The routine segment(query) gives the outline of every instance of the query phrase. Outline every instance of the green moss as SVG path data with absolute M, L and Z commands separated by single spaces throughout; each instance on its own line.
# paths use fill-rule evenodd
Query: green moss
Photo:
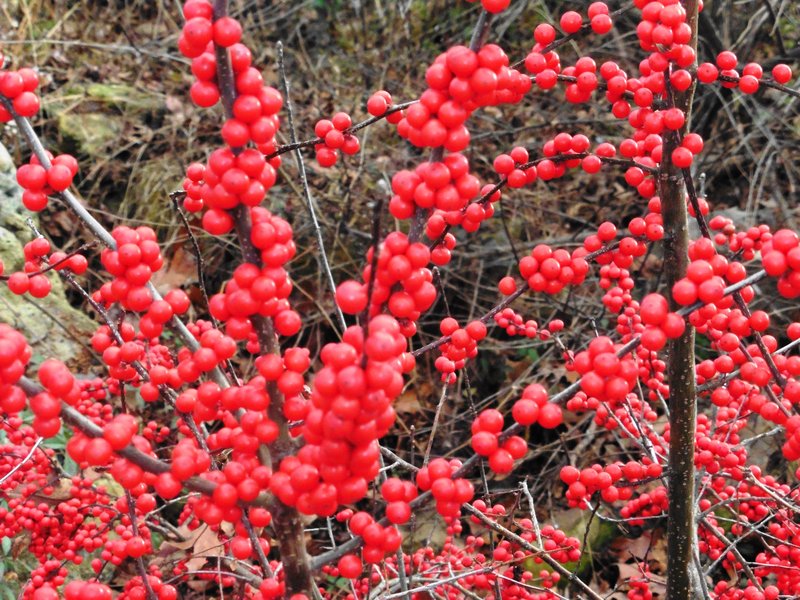
M 123 128 L 122 122 L 106 114 L 92 113 L 61 113 L 58 117 L 59 130 L 64 137 L 78 148 L 80 152 L 92 157 L 100 155 L 107 145 L 120 138 Z

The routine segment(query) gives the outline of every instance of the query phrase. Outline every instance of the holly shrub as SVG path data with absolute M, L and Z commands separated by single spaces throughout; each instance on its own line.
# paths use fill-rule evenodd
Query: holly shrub
M 103 362 L 80 374 L 54 356 L 33 367 L 31 345 L 11 324 L 0 325 L 0 537 L 24 540 L 37 565 L 25 577 L 21 598 L 169 600 L 194 594 L 241 598 L 492 598 L 536 600 L 574 596 L 598 599 L 611 592 L 592 577 L 587 536 L 560 528 L 554 515 L 536 504 L 544 488 L 559 504 L 634 535 L 666 525 L 668 536 L 667 598 L 793 599 L 800 581 L 800 495 L 793 463 L 800 458 L 800 323 L 775 314 L 776 300 L 800 297 L 800 239 L 796 231 L 716 215 L 693 167 L 708 142 L 690 127 L 695 87 L 752 97 L 758 102 L 794 102 L 799 95 L 788 65 L 747 63 L 728 50 L 706 57 L 696 49 L 699 0 L 633 0 L 611 7 L 600 1 L 537 24 L 524 51 L 492 43 L 494 15 L 519 9 L 519 0 L 481 0 L 473 36 L 429 59 L 416 97 L 397 99 L 390 90 L 375 90 L 354 115 L 335 111 L 313 124 L 293 122 L 281 52 L 275 77 L 265 78 L 245 33 L 224 0 L 186 0 L 178 46 L 194 79 L 185 92 L 210 121 L 220 118 L 218 145 L 203 149 L 204 160 L 188 165 L 172 197 L 191 230 L 235 245 L 237 258 L 219 288 L 192 299 L 182 288 L 158 291 L 151 280 L 166 265 L 157 234 L 151 227 L 119 224 L 108 231 L 73 192 L 80 165 L 74 156 L 51 154 L 36 135 L 39 71 L 0 59 L 0 121 L 30 149 L 16 174 L 28 211 L 71 211 L 83 224 L 86 244 L 66 253 L 35 227 L 20 270 L 1 274 L 11 293 L 43 299 L 56 275 L 81 296 L 99 324 L 89 343 Z M 614 181 L 625 219 L 596 223 L 574 243 L 537 243 L 527 246 L 499 278 L 487 272 L 468 282 L 496 289 L 493 309 L 461 319 L 450 314 L 441 279 L 456 254 L 519 188 L 553 189 L 579 172 Z M 359 158 L 366 128 L 378 136 L 398 136 L 414 162 L 389 160 L 391 191 L 376 204 L 356 277 L 347 280 L 328 258 L 303 160 L 316 172 Z M 614 124 L 602 134 L 568 122 L 533 147 L 501 147 L 485 160 L 494 171 L 478 176 L 471 150 L 480 115 L 526 103 L 532 113 L 544 94 L 563 99 L 577 113 L 590 104 Z M 555 379 L 536 363 L 515 381 L 511 397 L 474 400 L 477 357 L 492 338 L 556 353 L 564 375 Z M 301 221 L 316 232 L 316 246 L 298 247 L 287 215 L 266 208 L 287 154 L 300 164 L 295 186 L 309 210 Z M 318 306 L 329 315 L 322 345 L 306 332 L 308 317 L 294 291 L 292 259 L 310 251 L 320 264 Z M 427 385 L 443 391 L 431 429 L 399 444 L 395 402 Z M 459 405 L 471 424 L 469 443 L 437 456 L 436 430 L 453 412 L 442 409 L 450 389 L 464 392 Z M 635 574 L 622 574 L 616 586 L 632 600 L 664 596 L 664 567 L 639 555 Z M 550 450 L 561 479 L 530 493 L 531 450 L 559 439 Z M 637 24 L 622 34 L 628 65 L 603 59 L 604 51 L 580 52 L 612 32 L 622 14 Z M 583 432 L 583 450 L 609 432 L 616 449 L 593 463 L 577 451 L 571 431 Z M 591 337 L 570 332 L 583 317 L 570 308 L 575 294 L 594 298 Z M 526 314 L 517 299 L 535 295 L 561 307 L 558 318 Z M 749 452 L 759 439 L 780 448 L 769 464 Z M 432 342 L 423 344 L 421 320 L 427 313 L 439 325 Z M 418 533 L 432 521 L 446 532 L 442 540 Z M 67 439 L 63 452 L 50 444 L 57 435 Z

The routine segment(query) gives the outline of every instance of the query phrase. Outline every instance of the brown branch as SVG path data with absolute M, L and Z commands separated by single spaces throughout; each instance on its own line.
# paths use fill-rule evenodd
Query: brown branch
M 302 520 L 296 508 L 285 505 L 275 497 L 269 504 L 284 570 L 287 595 L 302 593 L 309 594 L 316 588 L 310 571 Z M 279 427 L 279 437 L 271 444 L 268 453 L 265 446 L 258 451 L 261 462 L 268 466 L 293 452 L 295 448 L 283 411 L 283 397 L 274 382 L 268 382 L 267 391 L 270 397 L 269 416 Z M 242 256 L 245 261 L 261 267 L 262 263 L 259 252 L 252 243 L 249 209 L 242 204 L 231 211 Z M 226 48 L 216 46 L 217 79 L 226 116 L 232 117 L 232 109 L 236 94 L 229 54 Z M 251 318 L 262 353 L 281 354 L 271 319 L 254 314 Z M 227 0 L 214 0 L 213 7 L 215 21 L 227 15 Z M 237 154 L 242 150 L 234 148 L 233 152 Z
M 575 574 L 567 569 L 560 563 L 551 556 L 542 548 L 537 547 L 485 515 L 470 504 L 465 504 L 461 507 L 476 517 L 486 526 L 502 536 L 512 541 L 529 552 L 533 553 L 540 558 L 563 577 L 567 578 L 570 582 L 577 587 L 592 600 L 603 600 L 603 597 L 598 594 Z
M 667 600 L 690 600 L 693 595 L 693 579 L 692 575 L 695 540 L 695 467 L 694 463 L 696 420 L 695 330 L 688 323 L 681 337 L 669 341 L 667 366 L 669 382 L 669 421 L 670 425 L 668 530 Z M 688 265 L 688 215 L 683 174 L 670 158 L 673 150 L 678 147 L 679 136 L 673 135 L 665 138 L 659 183 L 665 233 L 664 242 L 664 262 L 667 288 L 671 290 L 674 284 L 685 276 Z M 686 114 L 685 130 L 690 122 L 694 85 L 685 92 L 669 94 L 668 101 Z M 693 32 L 691 46 L 697 49 L 698 0 L 686 0 L 687 21 Z M 674 310 L 678 307 L 670 294 L 670 307 Z

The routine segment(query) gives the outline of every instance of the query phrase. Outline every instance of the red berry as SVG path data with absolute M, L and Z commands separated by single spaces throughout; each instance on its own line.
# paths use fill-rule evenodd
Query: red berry
M 538 421 L 541 426 L 546 429 L 552 429 L 557 427 L 563 423 L 563 414 L 561 408 L 557 405 L 552 403 L 548 403 L 540 407 Z
M 582 23 L 582 18 L 579 13 L 572 11 L 567 11 L 561 16 L 560 23 L 561 28 L 565 33 L 570 34 L 575 33 L 580 30 Z

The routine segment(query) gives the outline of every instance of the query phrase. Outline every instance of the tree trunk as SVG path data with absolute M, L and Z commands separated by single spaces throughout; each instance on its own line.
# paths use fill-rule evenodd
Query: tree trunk
M 688 600 L 694 596 L 693 579 L 691 575 L 696 524 L 694 506 L 695 478 L 694 453 L 696 422 L 695 356 L 694 351 L 695 329 L 688 324 L 682 337 L 670 341 L 668 362 L 670 425 L 668 535 L 667 600 Z M 665 250 L 664 259 L 666 280 L 670 291 L 674 283 L 685 276 L 688 263 L 688 218 L 685 187 L 681 170 L 672 164 L 671 155 L 688 127 L 690 120 L 694 86 L 688 91 L 671 95 L 671 102 L 686 113 L 686 125 L 679 135 L 667 135 L 664 141 L 662 165 L 659 177 L 659 188 L 665 232 Z M 687 21 L 693 30 L 692 47 L 697 49 L 697 0 L 690 0 L 685 3 Z M 673 311 L 677 308 L 671 299 Z

